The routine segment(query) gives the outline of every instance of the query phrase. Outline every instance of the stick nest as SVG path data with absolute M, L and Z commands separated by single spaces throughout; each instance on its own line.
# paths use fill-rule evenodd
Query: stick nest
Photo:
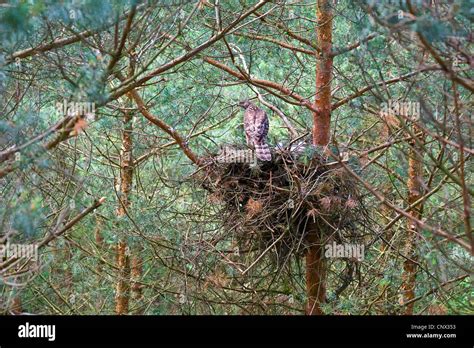
M 361 243 L 369 218 L 362 197 L 354 180 L 338 162 L 329 162 L 313 150 L 297 153 L 288 149 L 282 148 L 273 151 L 271 162 L 259 162 L 256 166 L 249 163 L 222 163 L 217 156 L 210 156 L 205 159 L 207 163 L 199 178 L 200 184 L 211 193 L 209 198 L 213 203 L 222 205 L 221 215 L 226 229 L 239 242 L 239 249 L 248 251 L 259 250 L 270 254 L 280 264 L 288 259 L 288 255 L 303 255 L 309 246 L 308 225 L 317 226 L 317 231 L 322 234 L 323 244 L 333 240 L 337 243 Z

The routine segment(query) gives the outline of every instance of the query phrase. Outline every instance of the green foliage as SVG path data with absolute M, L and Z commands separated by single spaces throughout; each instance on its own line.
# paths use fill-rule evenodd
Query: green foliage
M 196 179 L 206 171 L 195 167 L 167 133 L 144 118 L 127 94 L 113 98 L 125 85 L 113 74 L 118 71 L 128 77 L 130 64 L 136 65 L 132 80 L 151 114 L 177 131 L 199 157 L 214 154 L 222 144 L 246 144 L 239 101 L 251 97 L 270 117 L 269 144 L 288 144 L 290 136 L 280 116 L 258 102 L 255 91 L 283 112 L 301 135 L 307 133 L 309 140 L 315 114 L 282 91 L 257 83 L 252 85 L 205 62 L 204 57 L 211 57 L 234 71 L 245 71 L 241 56 L 228 51 L 237 44 L 253 79 L 272 81 L 312 102 L 315 98 L 315 56 L 280 46 L 277 41 L 312 52 L 317 45 L 314 1 L 268 3 L 260 12 L 266 18 L 250 15 L 238 28 L 192 57 L 167 69 L 162 68 L 216 35 L 216 11 L 210 6 L 197 7 L 197 1 L 11 1 L 0 9 L 0 153 L 23 144 L 17 160 L 14 155 L 0 163 L 0 172 L 13 164 L 14 170 L 0 178 L 0 236 L 13 229 L 16 242 L 38 242 L 77 216 L 101 197 L 107 198 L 103 204 L 41 250 L 41 270 L 21 292 L 26 311 L 41 314 L 113 314 L 116 280 L 116 245 L 119 240 L 127 241 L 130 256 L 140 256 L 143 261 L 142 279 L 145 314 L 302 314 L 306 299 L 303 258 L 291 260 L 277 273 L 268 259 L 273 250 L 262 258 L 253 250 L 235 250 L 235 231 L 222 230 L 226 204 L 196 184 Z M 399 10 L 408 11 L 407 3 L 337 1 L 333 37 L 334 53 L 362 39 L 360 46 L 334 57 L 333 104 L 358 95 L 332 111 L 333 153 L 349 151 L 349 166 L 369 186 L 399 209 L 408 209 L 407 192 L 408 158 L 413 121 L 395 116 L 388 131 L 379 111 L 383 102 L 396 99 L 423 103 L 420 125 L 424 128 L 423 188 L 434 191 L 424 201 L 422 221 L 455 235 L 465 235 L 463 191 L 459 183 L 459 143 L 471 148 L 468 117 L 460 118 L 460 131 L 455 123 L 452 76 L 437 68 L 393 83 L 387 81 L 436 63 L 416 38 L 415 33 L 421 33 L 450 67 L 455 55 L 462 60 L 455 73 L 464 81 L 473 81 L 465 56 L 446 42 L 457 35 L 464 50 L 474 13 L 472 0 L 444 4 L 441 18 L 434 10 L 414 2 L 419 15 L 416 20 L 398 17 Z M 327 314 L 401 314 L 398 291 L 402 280 L 407 219 L 382 206 L 372 193 L 361 186 L 366 208 L 371 217 L 364 262 L 355 264 L 350 285 L 336 297 L 336 291 L 341 284 L 345 262 L 328 261 L 328 300 L 323 309 Z M 417 279 L 417 297 L 427 293 L 445 280 L 457 278 L 472 267 L 472 257 L 456 245 L 425 228 L 419 230 L 418 253 L 421 266 Z M 422 313 L 431 303 L 443 303 L 451 314 L 473 313 L 472 282 L 468 277 L 451 288 L 418 300 L 415 312 Z M 131 111 L 134 169 L 127 213 L 119 218 L 117 210 L 124 195 L 120 190 L 120 168 L 123 146 L 124 114 Z M 64 117 L 55 107 L 63 101 L 96 103 L 95 119 L 86 121 L 78 130 L 50 129 Z M 38 52 L 18 61 L 10 59 L 13 53 L 69 37 L 91 29 L 97 33 L 64 46 Z M 255 2 L 221 1 L 222 27 L 226 27 Z M 140 6 L 115 66 L 109 68 L 123 35 L 128 12 L 133 4 Z M 470 92 L 456 83 L 459 110 L 468 116 Z M 300 159 L 306 164 L 323 150 L 308 145 Z M 63 139 L 47 152 L 45 145 L 63 135 Z M 310 194 L 312 187 L 301 187 L 301 195 Z M 393 247 L 382 253 L 386 240 Z M 9 292 L 9 285 L 2 284 L 0 291 Z M 473 175 L 464 174 L 469 187 Z M 159 74 L 148 76 L 155 69 L 164 69 Z M 288 25 L 291 35 L 278 24 Z M 185 26 L 184 19 L 195 11 Z M 141 304 L 133 299 L 132 309 Z M 376 38 L 364 40 L 374 32 Z

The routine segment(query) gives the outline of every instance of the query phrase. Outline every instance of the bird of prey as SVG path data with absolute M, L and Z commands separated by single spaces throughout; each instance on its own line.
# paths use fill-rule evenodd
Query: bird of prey
M 255 149 L 256 156 L 259 160 L 266 161 L 271 161 L 271 154 L 270 149 L 266 142 L 266 138 L 269 130 L 269 121 L 266 113 L 247 99 L 240 102 L 239 105 L 244 108 L 244 125 L 246 140 L 248 146 Z

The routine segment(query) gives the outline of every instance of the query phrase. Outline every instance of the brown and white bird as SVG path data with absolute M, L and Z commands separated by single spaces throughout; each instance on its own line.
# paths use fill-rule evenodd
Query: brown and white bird
M 266 113 L 247 99 L 238 104 L 245 109 L 244 116 L 244 126 L 247 144 L 250 147 L 255 149 L 256 156 L 259 160 L 266 161 L 271 161 L 271 154 L 269 146 L 265 143 L 269 128 L 269 121 Z

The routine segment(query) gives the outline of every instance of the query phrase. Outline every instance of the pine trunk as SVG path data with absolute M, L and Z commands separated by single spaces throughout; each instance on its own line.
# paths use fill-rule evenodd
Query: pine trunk
M 316 90 L 315 107 L 318 111 L 313 113 L 313 145 L 324 146 L 328 145 L 330 138 L 331 96 L 331 87 L 333 60 L 331 53 L 332 47 L 332 20 L 333 16 L 330 2 L 327 0 L 317 0 L 317 36 L 320 53 L 317 58 L 316 71 Z M 325 300 L 327 267 L 323 251 L 323 242 L 321 238 L 321 231 L 312 223 L 308 223 L 308 240 L 311 246 L 309 248 L 306 255 L 306 274 L 307 302 L 306 313 L 309 315 L 319 315 L 323 314 L 321 305 Z
M 142 314 L 143 310 L 141 304 L 143 295 L 142 292 L 142 285 L 140 284 L 142 273 L 142 267 L 143 263 L 142 259 L 140 255 L 140 250 L 136 250 L 137 255 L 131 256 L 131 284 L 132 298 L 136 306 L 135 314 Z
M 324 257 L 324 249 L 323 242 L 321 238 L 321 234 L 318 227 L 315 223 L 308 221 L 307 227 L 308 231 L 308 241 L 310 245 L 309 249 L 306 255 L 306 278 L 307 298 L 306 315 L 320 315 L 324 314 L 321 308 L 321 304 L 325 302 L 326 292 L 326 261 Z
M 321 146 L 325 146 L 329 143 L 330 137 L 331 100 L 331 85 L 333 65 L 332 48 L 332 21 L 333 17 L 331 5 L 328 0 L 317 0 L 317 43 L 320 49 L 319 57 L 317 57 L 316 76 L 316 89 L 315 106 L 318 111 L 313 113 L 313 144 Z
M 402 302 L 405 303 L 415 298 L 416 277 L 417 265 L 417 255 L 416 250 L 417 238 L 419 231 L 419 227 L 412 221 L 408 219 L 407 234 L 405 241 L 405 248 L 404 253 L 407 258 L 404 262 L 401 288 L 402 292 Z M 412 140 L 410 144 L 409 154 L 408 189 L 408 203 L 411 205 L 417 201 L 422 197 L 423 188 L 422 184 L 423 172 L 423 164 L 421 138 L 419 137 Z M 417 219 L 421 219 L 423 206 L 420 202 L 411 210 L 410 215 Z M 413 315 L 414 302 L 405 306 L 404 311 L 406 315 Z M 413 132 L 418 133 L 419 129 L 415 126 Z
M 117 266 L 119 270 L 119 278 L 117 282 L 116 289 L 116 306 L 115 310 L 117 315 L 121 315 L 128 314 L 129 310 L 129 306 L 130 288 L 129 284 L 130 274 L 130 266 L 129 257 L 127 253 L 127 246 L 124 241 L 120 241 L 117 246 Z
M 132 186 L 133 173 L 132 142 L 132 113 L 128 111 L 124 113 L 124 123 L 122 133 L 122 142 L 120 168 L 120 182 L 118 195 L 119 199 L 117 211 L 117 216 L 121 217 L 125 216 L 130 205 L 129 197 Z M 116 313 L 120 315 L 128 313 L 129 309 L 130 285 L 130 260 L 126 253 L 127 245 L 124 240 L 120 240 L 117 246 L 117 265 L 119 272 L 119 277 L 116 286 Z
M 22 309 L 22 305 L 20 297 L 18 295 L 13 297 L 9 312 L 13 315 L 18 315 L 22 314 L 23 310 Z

